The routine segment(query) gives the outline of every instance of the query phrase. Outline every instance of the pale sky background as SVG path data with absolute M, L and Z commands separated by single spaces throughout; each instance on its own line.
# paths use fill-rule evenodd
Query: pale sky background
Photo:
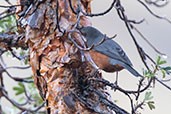
M 127 1 L 125 0 L 121 0 L 124 7 L 126 11 L 125 12 L 130 19 L 140 20 L 144 18 L 147 20 L 145 22 L 139 25 L 135 25 L 154 46 L 162 52 L 168 55 L 167 61 L 167 65 L 171 65 L 171 24 L 163 20 L 158 19 L 154 17 L 136 0 L 131 0 Z M 115 39 L 121 46 L 127 54 L 132 62 L 135 68 L 141 73 L 144 66 L 138 54 L 134 44 L 126 28 L 124 23 L 120 20 L 115 9 L 114 8 L 111 12 L 104 16 L 91 18 L 94 27 L 98 28 L 98 29 L 109 37 L 117 34 L 117 37 Z M 146 105 L 142 111 L 141 109 L 142 114 L 171 114 L 171 91 L 167 89 L 160 84 L 156 82 L 155 88 L 151 89 L 153 93 L 155 104 L 156 109 L 151 111 Z M 136 89 L 138 82 L 139 78 L 133 76 L 125 70 L 124 70 L 119 73 L 119 85 L 126 89 L 132 89 L 132 88 Z M 113 100 L 118 100 L 117 104 L 122 107 L 129 111 L 130 111 L 130 103 L 127 97 L 121 93 L 110 91 Z M 92 11 L 95 13 L 102 12 L 109 7 L 113 0 L 93 0 L 92 5 Z M 140 36 L 134 32 L 136 36 L 138 42 L 143 48 L 146 52 L 156 60 L 158 55 Z M 151 5 L 150 8 L 157 14 L 163 16 L 167 16 L 171 21 L 171 2 L 165 7 L 161 8 L 157 8 Z M 20 72 L 13 70 L 10 71 L 16 76 L 29 76 L 30 71 L 24 71 Z M 107 73 L 103 72 L 106 79 L 110 80 L 111 82 L 115 82 L 115 73 Z M 6 88 L 11 89 L 14 82 L 6 77 L 5 81 L 7 86 Z M 10 104 L 3 99 L 1 101 L 4 110 L 9 109 Z M 22 64 L 13 59 L 5 59 L 9 63 L 10 61 L 10 66 L 18 64 Z M 0 4 L 3 4 L 4 0 L 0 0 Z M 171 82 L 166 83 L 171 86 Z M 11 97 L 15 93 L 10 93 Z M 143 100 L 144 95 L 140 96 Z M 11 0 L 13 3 L 15 3 L 15 0 Z M 9 112 L 6 114 L 10 114 Z

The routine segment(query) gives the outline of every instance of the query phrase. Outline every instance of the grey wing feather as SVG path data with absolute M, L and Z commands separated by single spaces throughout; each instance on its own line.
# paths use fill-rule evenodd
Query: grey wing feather
M 93 48 L 95 50 L 108 56 L 113 59 L 120 60 L 118 61 L 124 62 L 124 63 L 129 65 L 132 66 L 132 63 L 131 62 L 125 53 L 122 49 L 115 41 L 111 40 L 107 40 L 102 43 L 102 44 L 98 46 Z
M 121 65 L 131 73 L 135 76 L 138 77 L 139 76 L 140 77 L 144 77 L 138 73 L 134 68 L 127 64 L 126 64 L 123 62 L 112 59 L 110 59 L 110 63 L 115 64 L 120 64 Z

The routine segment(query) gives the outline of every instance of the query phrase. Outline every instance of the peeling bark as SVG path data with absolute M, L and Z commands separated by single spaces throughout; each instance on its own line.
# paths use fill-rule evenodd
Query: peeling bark
M 27 23 L 23 23 L 25 30 L 25 37 L 29 47 L 30 53 L 30 63 L 34 76 L 34 81 L 38 88 L 41 96 L 47 103 L 47 107 L 48 113 L 55 114 L 94 114 L 96 113 L 109 114 L 113 112 L 105 105 L 98 100 L 100 100 L 99 96 L 91 91 L 94 89 L 100 93 L 101 93 L 103 97 L 108 98 L 109 96 L 106 91 L 104 85 L 96 83 L 90 80 L 97 77 L 101 79 L 101 76 L 91 64 L 94 64 L 88 52 L 84 52 L 84 56 L 85 60 L 83 60 L 81 52 L 68 38 L 69 31 L 79 31 L 74 27 L 77 22 L 77 17 L 70 8 L 68 0 L 54 0 L 50 1 L 42 1 L 42 4 L 36 3 L 37 7 L 32 7 L 28 14 L 22 19 Z M 90 6 L 91 0 L 81 0 L 81 9 L 89 14 L 91 11 Z M 80 15 L 80 25 L 85 26 L 92 25 L 90 21 L 85 15 Z M 71 34 L 72 38 L 75 37 L 75 41 L 83 47 L 85 47 L 85 44 L 78 33 Z M 18 16 L 22 15 L 23 10 L 26 10 L 26 6 L 22 7 L 20 5 L 17 9 L 17 14 Z M 77 7 L 77 0 L 72 0 L 72 5 L 75 11 Z M 87 90 L 86 87 L 93 89 L 91 90 Z M 65 34 L 61 33 L 61 31 L 65 31 Z M 17 1 L 21 4 L 21 1 Z M 59 20 L 56 18 L 58 16 Z M 57 30 L 55 28 L 58 26 Z

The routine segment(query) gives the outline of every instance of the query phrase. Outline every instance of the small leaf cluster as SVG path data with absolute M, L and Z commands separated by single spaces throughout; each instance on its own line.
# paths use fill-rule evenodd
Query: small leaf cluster
M 163 75 L 163 78 L 165 78 L 167 73 L 167 75 L 170 75 L 171 71 L 171 66 L 163 67 L 159 66 L 167 63 L 167 61 L 163 60 L 162 61 L 160 56 L 159 55 L 156 63 L 157 69 L 158 67 L 161 71 Z
M 151 110 L 154 109 L 155 109 L 154 102 L 155 101 L 152 101 L 153 98 L 151 90 L 150 92 L 146 92 L 144 100 L 145 104 L 146 102 L 148 106 Z
M 2 19 L 0 19 L 0 32 L 7 32 L 10 28 L 14 28 L 13 29 L 15 33 L 17 31 L 16 20 L 16 16 L 15 15 L 12 15 L 8 16 Z M 8 15 L 7 13 L 6 15 Z
M 14 92 L 15 90 L 15 95 L 17 96 L 22 94 L 26 91 L 25 90 L 24 86 L 22 82 L 20 82 L 19 81 L 18 86 L 13 87 Z
M 25 96 L 25 92 L 27 92 L 29 98 L 33 100 L 34 101 L 28 101 L 31 103 L 29 103 L 31 108 L 33 108 L 39 106 L 43 103 L 43 101 L 39 94 L 37 89 L 36 88 L 34 83 L 23 84 L 22 82 L 19 82 L 18 85 L 13 87 L 14 92 L 15 90 L 15 95 L 18 96 L 20 96 L 19 101 L 21 103 L 25 101 L 26 99 L 27 101 L 27 97 Z
M 162 73 L 162 77 L 165 78 L 166 76 L 167 75 L 165 74 L 170 75 L 171 71 L 171 66 L 162 67 L 164 66 L 161 66 L 167 63 L 167 61 L 165 60 L 161 60 L 161 58 L 159 55 L 156 62 L 156 64 L 153 71 L 150 70 L 144 71 L 144 76 L 148 78 L 151 78 L 156 76 L 157 72 L 161 72 Z
M 162 77 L 165 78 L 166 76 L 167 75 L 165 74 L 170 75 L 171 69 L 171 67 L 169 66 L 164 67 L 162 66 L 168 62 L 166 60 L 162 60 L 160 56 L 157 57 L 159 58 L 157 58 L 155 66 L 153 71 L 149 70 L 145 70 L 144 73 L 144 78 L 149 78 L 147 79 L 152 78 L 153 78 L 159 73 L 157 72 L 161 72 L 162 73 Z M 146 102 L 148 106 L 151 110 L 154 109 L 155 109 L 154 102 L 155 101 L 152 101 L 153 98 L 151 90 L 150 92 L 146 92 L 144 100 L 145 104 Z

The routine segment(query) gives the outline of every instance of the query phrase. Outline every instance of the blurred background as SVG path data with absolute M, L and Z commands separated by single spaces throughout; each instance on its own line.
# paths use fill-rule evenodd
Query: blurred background
M 159 50 L 167 55 L 167 60 L 166 58 L 167 63 L 166 65 L 171 66 L 171 24 L 164 20 L 158 19 L 153 16 L 136 0 L 132 0 L 128 1 L 124 0 L 121 0 L 122 4 L 125 8 L 125 12 L 129 19 L 137 20 L 138 21 L 144 18 L 146 20 L 141 24 L 135 25 L 152 44 Z M 133 41 L 129 34 L 125 25 L 120 19 L 115 9 L 114 9 L 107 14 L 103 16 L 90 18 L 92 21 L 92 25 L 97 28 L 103 33 L 110 37 L 111 37 L 117 34 L 117 36 L 114 40 L 119 43 L 126 53 L 132 62 L 135 68 L 142 74 L 142 69 L 145 68 L 139 56 Z M 150 90 L 154 96 L 153 100 L 155 101 L 155 110 L 150 110 L 148 106 L 144 106 L 144 109 L 141 110 L 142 114 L 171 114 L 170 106 L 171 100 L 171 91 L 166 88 L 157 82 L 156 81 L 155 87 Z M 122 88 L 132 90 L 136 90 L 139 78 L 132 76 L 128 71 L 124 70 L 119 73 L 119 81 L 118 83 Z M 118 105 L 126 110 L 130 111 L 130 103 L 128 98 L 123 94 L 109 89 L 112 97 L 112 100 L 116 100 Z M 102 12 L 110 7 L 113 0 L 92 0 L 92 12 L 95 13 Z M 135 31 L 133 31 L 139 44 L 144 50 L 146 52 L 155 60 L 157 59 L 158 55 Z M 171 3 L 170 3 L 164 7 L 160 8 L 156 8 L 155 6 L 151 5 L 149 6 L 153 12 L 161 16 L 167 16 L 171 21 Z M 15 83 L 14 81 L 5 76 L 5 80 L 4 80 L 7 90 L 11 91 L 10 96 L 16 100 L 18 99 L 13 92 L 12 88 Z M 12 114 L 14 109 L 10 109 L 11 105 L 9 102 L 2 98 L 0 102 L 3 109 L 7 114 Z M 4 56 L 5 60 L 8 66 L 21 65 L 22 63 L 11 57 Z M 14 76 L 29 76 L 33 73 L 30 68 L 29 70 L 20 72 L 15 72 L 18 70 L 10 70 Z M 103 72 L 104 77 L 111 82 L 115 82 L 115 73 L 107 73 Z M 7 4 L 2 0 L 0 2 L 1 5 Z M 15 5 L 16 0 L 9 0 Z M 140 95 L 141 99 L 144 100 L 144 95 Z M 171 85 L 171 81 L 165 84 Z

